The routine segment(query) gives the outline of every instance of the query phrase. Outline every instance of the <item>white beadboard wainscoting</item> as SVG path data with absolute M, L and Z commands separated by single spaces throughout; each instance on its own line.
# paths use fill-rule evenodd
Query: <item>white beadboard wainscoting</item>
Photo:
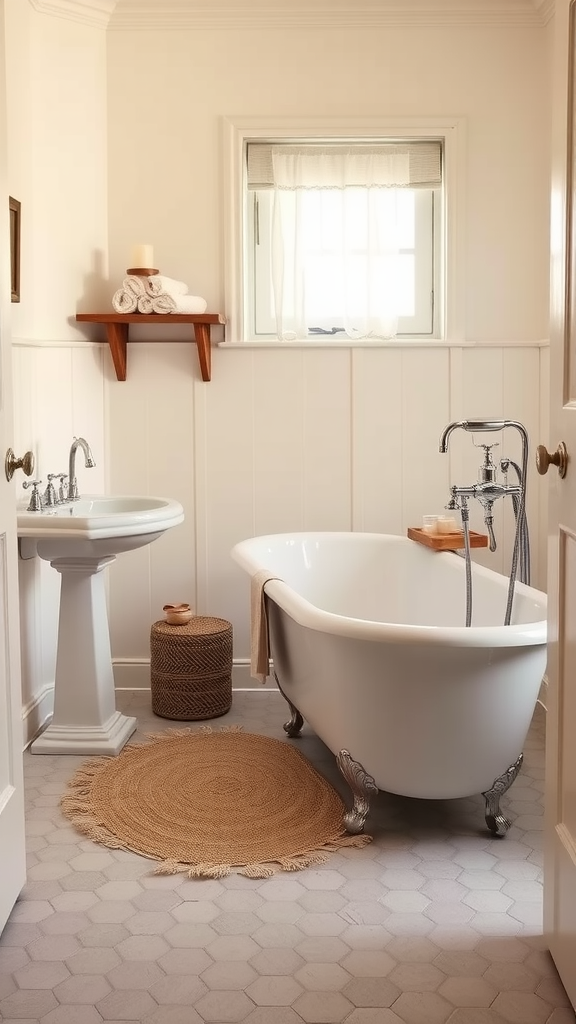
M 528 495 L 534 585 L 545 589 L 547 479 L 536 476 L 533 454 L 536 444 L 548 442 L 548 347 L 531 343 L 466 347 L 412 347 L 213 349 L 212 382 L 201 382 L 194 346 L 180 343 L 130 344 L 127 381 L 116 381 L 107 346 L 92 343 L 28 344 L 15 342 L 14 367 L 17 448 L 36 450 L 38 475 L 65 470 L 72 435 L 83 434 L 92 446 L 98 469 L 86 470 L 78 461 L 80 490 L 154 494 L 179 499 L 185 508 L 186 521 L 149 546 L 121 555 L 107 571 L 111 638 L 117 688 L 148 688 L 150 624 L 163 616 L 163 604 L 187 601 L 199 612 L 231 620 L 234 630 L 234 686 L 259 686 L 249 675 L 249 581 L 230 556 L 231 547 L 246 536 L 294 530 L 360 530 L 403 534 L 409 525 L 420 525 L 422 514 L 442 512 L 452 483 L 475 483 L 482 455 L 468 433 L 453 432 L 448 456 L 438 453 L 439 434 L 451 420 L 484 416 L 517 419 L 526 425 L 531 443 Z M 54 673 L 59 575 L 45 563 L 35 559 L 20 564 L 24 716 L 29 739 L 49 714 Z M 497 552 L 474 551 L 475 557 L 503 572 L 509 567 L 513 534 L 512 510 L 496 509 Z M 496 458 L 505 453 L 519 462 L 521 447 L 514 431 L 473 438 L 476 442 L 497 441 Z M 477 509 L 472 528 L 483 529 Z
M 483 452 L 474 448 L 472 436 L 460 431 L 452 435 L 449 455 L 438 454 L 438 440 L 444 425 L 455 419 L 486 415 L 521 420 L 528 430 L 532 448 L 548 439 L 548 348 L 534 344 L 459 348 L 427 347 L 214 349 L 212 383 L 202 384 L 187 345 L 131 345 L 128 381 L 108 388 L 111 490 L 142 489 L 180 499 L 186 510 L 186 522 L 152 545 L 121 557 L 110 569 L 110 620 L 117 686 L 149 686 L 149 625 L 162 615 L 162 604 L 188 601 L 199 613 L 221 616 L 234 624 L 234 685 L 258 686 L 249 676 L 249 585 L 245 574 L 230 560 L 231 546 L 247 536 L 293 530 L 359 530 L 398 533 L 420 523 L 423 513 L 443 511 L 452 482 L 474 483 Z M 537 477 L 532 454 L 529 468 L 528 513 L 532 539 L 533 583 L 545 588 L 546 522 L 546 482 Z M 510 562 L 513 531 L 511 507 L 496 509 L 497 553 L 474 552 L 478 559 L 504 572 Z M 475 437 L 476 442 L 498 441 L 500 451 L 519 461 L 521 448 L 515 431 L 503 435 Z M 476 509 L 472 528 L 483 529 Z

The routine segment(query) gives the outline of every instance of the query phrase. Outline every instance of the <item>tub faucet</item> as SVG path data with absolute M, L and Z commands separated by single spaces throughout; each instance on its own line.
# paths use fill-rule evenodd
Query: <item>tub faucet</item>
M 476 419 L 470 420 L 453 421 L 444 429 L 439 442 L 439 453 L 447 453 L 450 434 L 458 428 L 471 432 L 490 432 L 501 431 L 508 427 L 513 427 L 520 433 L 522 441 L 522 469 L 518 469 L 518 485 L 509 485 L 507 479 L 507 472 L 511 463 L 509 459 L 501 459 L 499 468 L 504 474 L 504 484 L 497 482 L 497 469 L 492 456 L 492 448 L 497 445 L 482 444 L 477 446 L 484 448 L 484 460 L 479 470 L 477 483 L 467 486 L 452 485 L 451 490 L 451 508 L 458 508 L 458 498 L 467 497 L 475 497 L 484 508 L 486 525 L 490 536 L 490 551 L 496 550 L 496 543 L 493 531 L 493 519 L 492 512 L 494 501 L 509 494 L 524 514 L 526 478 L 528 457 L 528 436 L 525 426 L 518 421 L 499 419 Z
M 451 490 L 453 502 L 460 496 L 475 497 L 485 509 L 486 515 L 486 526 L 492 526 L 492 507 L 495 500 L 508 494 L 520 496 L 521 492 L 520 486 L 509 485 L 506 478 L 503 484 L 498 482 L 497 475 L 497 468 L 492 456 L 492 448 L 499 446 L 495 444 L 475 445 L 484 449 L 484 460 L 478 472 L 478 481 L 475 485 L 465 486 L 452 485 Z M 502 459 L 500 466 L 501 471 L 506 474 L 510 460 Z M 491 551 L 496 548 L 491 546 Z
M 478 445 L 484 449 L 484 461 L 480 468 L 478 483 L 468 487 L 451 487 L 452 497 L 462 494 L 476 497 L 484 504 L 483 499 L 493 500 L 506 494 L 518 494 L 526 480 L 528 457 L 528 434 L 523 424 L 517 421 L 501 419 L 477 419 L 471 420 L 452 421 L 444 430 L 440 438 L 439 447 L 440 453 L 447 453 L 450 435 L 456 429 L 463 429 L 469 432 L 490 432 L 501 431 L 508 427 L 512 427 L 520 433 L 522 441 L 522 467 L 519 473 L 519 486 L 505 484 L 501 485 L 496 482 L 496 468 L 490 450 L 496 445 Z M 499 468 L 506 474 L 511 463 L 509 459 L 502 459 Z
M 495 419 L 474 419 L 454 421 L 447 425 L 440 437 L 439 448 L 440 453 L 447 453 L 450 434 L 457 428 L 470 432 L 497 432 L 511 426 L 520 433 L 522 445 L 521 467 L 507 458 L 501 458 L 499 467 L 504 477 L 503 484 L 497 481 L 497 467 L 494 462 L 491 450 L 495 445 L 478 445 L 484 449 L 484 459 L 478 474 L 478 482 L 468 485 L 451 485 L 451 496 L 448 507 L 452 509 L 460 509 L 464 531 L 467 568 L 467 625 L 470 624 L 471 597 L 469 591 L 470 568 L 468 500 L 473 497 L 483 506 L 484 520 L 489 536 L 490 551 L 496 551 L 496 541 L 493 525 L 493 505 L 500 498 L 511 496 L 516 526 L 505 618 L 505 626 L 510 623 L 514 590 L 517 577 L 524 583 L 530 584 L 530 558 L 528 528 L 526 516 L 526 486 L 528 462 L 528 432 L 520 421 Z M 510 467 L 514 469 L 518 479 L 517 484 L 509 484 L 507 476 Z
M 80 497 L 75 472 L 75 466 L 76 454 L 78 447 L 82 448 L 85 459 L 85 468 L 91 468 L 95 466 L 95 462 L 88 442 L 82 437 L 78 438 L 74 437 L 70 450 L 69 457 L 68 490 L 67 501 L 76 500 Z

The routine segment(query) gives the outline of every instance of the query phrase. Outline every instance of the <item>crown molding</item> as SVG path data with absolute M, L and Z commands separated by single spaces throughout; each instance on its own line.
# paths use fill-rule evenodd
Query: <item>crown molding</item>
M 106 29 L 118 0 L 28 0 L 36 12 L 62 18 L 93 27 Z
M 555 0 L 402 0 L 361 0 L 360 4 L 351 0 L 310 0 L 305 4 L 295 5 L 288 0 L 252 0 L 245 3 L 226 0 L 213 0 L 209 3 L 192 0 L 29 0 L 30 5 L 39 13 L 63 18 L 94 27 L 122 30 L 242 29 L 333 28 L 338 29 L 404 27 L 419 27 L 544 26 L 553 17 Z
M 533 0 L 535 6 L 538 12 L 543 25 L 547 24 L 552 18 L 554 14 L 555 4 L 555 0 Z
M 555 0 L 359 0 L 310 0 L 306 3 L 294 3 L 289 0 L 249 0 L 245 3 L 231 0 L 214 0 L 210 3 L 196 0 L 118 0 L 109 24 L 110 30 L 254 29 L 327 28 L 343 29 L 401 27 L 474 27 L 489 26 L 536 27 L 544 25 L 552 16 Z

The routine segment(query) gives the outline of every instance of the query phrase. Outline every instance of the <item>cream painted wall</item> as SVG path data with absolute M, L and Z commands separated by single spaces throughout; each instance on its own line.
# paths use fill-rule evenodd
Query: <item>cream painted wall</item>
M 68 451 L 74 434 L 87 436 L 92 446 L 98 466 L 85 479 L 79 462 L 79 477 L 88 490 L 103 491 L 106 481 L 106 443 L 102 346 L 85 342 L 73 319 L 77 308 L 91 308 L 110 292 L 102 276 L 106 273 L 107 237 L 106 33 L 36 12 L 21 0 L 5 0 L 8 64 L 8 168 L 10 193 L 22 202 L 21 302 L 12 306 L 14 405 L 14 449 L 19 455 L 31 447 L 36 457 L 35 475 L 45 481 L 48 472 L 68 471 Z M 55 662 L 59 576 L 48 564 L 35 559 L 20 562 L 20 588 L 23 708 L 26 736 L 29 740 L 51 710 Z M 24 477 L 19 473 L 17 497 L 26 497 L 20 485 Z
M 21 0 L 7 0 L 9 111 L 9 188 L 22 203 L 22 299 L 13 309 L 13 337 L 63 341 L 83 337 L 72 319 L 77 309 L 92 307 L 110 295 L 107 280 L 107 216 L 106 32 L 40 13 Z
M 226 312 L 223 273 L 225 246 L 222 118 L 226 116 L 460 116 L 466 120 L 465 201 L 465 337 L 475 348 L 214 350 L 212 383 L 200 382 L 194 351 L 172 341 L 182 333 L 147 331 L 163 344 L 130 345 L 127 383 L 108 383 L 111 437 L 123 440 L 111 450 L 110 483 L 113 490 L 144 489 L 177 497 L 186 509 L 186 523 L 150 547 L 123 557 L 111 569 L 111 627 L 118 685 L 148 685 L 148 624 L 162 615 L 162 604 L 187 599 L 202 613 L 221 615 L 234 622 L 236 679 L 248 684 L 248 582 L 230 560 L 230 546 L 247 535 L 293 529 L 348 529 L 402 532 L 425 512 L 438 511 L 448 498 L 450 481 L 475 481 L 479 456 L 469 439 L 455 438 L 450 457 L 437 454 L 438 435 L 447 421 L 467 415 L 502 415 L 524 421 L 534 445 L 543 438 L 541 382 L 546 377 L 547 351 L 532 344 L 548 335 L 548 113 L 546 33 L 545 29 L 395 29 L 387 31 L 291 31 L 109 32 L 110 267 L 112 279 L 120 283 L 132 243 L 153 242 L 157 266 L 208 299 L 209 309 Z M 534 581 L 545 586 L 541 485 L 531 470 L 529 509 L 532 529 Z M 500 569 L 510 563 L 511 523 L 499 513 L 501 547 L 495 555 L 478 557 Z M 519 457 L 508 435 L 504 452 Z
M 89 489 L 166 494 L 184 502 L 187 521 L 147 548 L 121 556 L 110 570 L 110 620 L 117 686 L 148 685 L 149 629 L 166 602 L 189 600 L 201 612 L 225 616 L 234 623 L 237 682 L 248 683 L 248 584 L 229 556 L 232 543 L 250 534 L 301 528 L 401 531 L 446 502 L 450 482 L 475 479 L 478 453 L 455 437 L 450 457 L 437 454 L 438 433 L 448 421 L 466 415 L 504 415 L 525 421 L 534 445 L 544 438 L 547 351 L 536 343 L 548 335 L 548 114 L 546 29 L 495 28 L 368 31 L 108 32 L 38 15 L 16 0 L 8 0 L 15 48 L 9 78 L 15 115 L 10 127 L 12 191 L 34 215 L 25 244 L 29 290 L 17 312 L 15 374 L 17 447 L 37 449 L 40 473 L 63 470 L 72 433 L 88 436 L 98 461 Z M 200 381 L 194 346 L 175 342 L 181 332 L 147 330 L 156 343 L 129 345 L 127 382 L 118 383 L 97 329 L 79 329 L 68 319 L 75 311 L 108 308 L 136 242 L 153 242 L 158 266 L 207 298 L 210 309 L 225 311 L 221 120 L 225 115 L 461 116 L 468 126 L 465 177 L 465 335 L 475 347 L 213 350 L 213 382 Z M 53 671 L 57 588 L 52 570 L 35 562 L 21 565 L 26 710 L 32 727 L 46 710 Z M 533 541 L 535 583 L 544 586 L 543 484 L 531 473 L 529 510 Z M 489 564 L 505 569 L 510 551 L 510 522 L 498 531 L 503 543 Z
M 462 116 L 467 120 L 465 277 L 466 339 L 473 341 L 525 341 L 548 337 L 548 236 L 549 118 L 545 30 L 538 28 L 469 28 L 371 30 L 110 32 L 108 44 L 110 187 L 110 267 L 113 278 L 121 278 L 132 242 L 153 241 L 157 261 L 162 271 L 189 283 L 191 291 L 205 296 L 211 309 L 223 309 L 223 199 L 221 123 L 222 116 L 380 116 L 409 117 Z

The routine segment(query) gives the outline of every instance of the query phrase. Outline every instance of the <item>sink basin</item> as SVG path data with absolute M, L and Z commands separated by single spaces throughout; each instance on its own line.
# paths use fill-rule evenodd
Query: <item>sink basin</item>
M 115 709 L 115 689 L 107 614 L 107 605 L 103 570 L 115 560 L 116 555 L 149 544 L 185 519 L 183 506 L 175 500 L 157 497 L 87 495 L 77 500 L 38 512 L 29 512 L 22 502 L 17 509 L 17 528 L 21 558 L 30 558 L 37 554 L 61 574 L 58 638 L 54 690 L 54 713 L 50 725 L 32 742 L 31 753 L 116 755 L 136 728 L 136 718 L 125 716 Z
M 108 496 L 88 495 L 74 501 L 38 512 L 28 512 L 24 501 L 17 509 L 17 531 L 19 537 L 33 542 L 33 550 L 27 552 L 27 545 L 20 545 L 23 556 L 34 553 L 47 560 L 70 556 L 112 556 L 150 543 L 168 529 L 184 521 L 184 512 L 180 503 L 172 499 L 157 497 L 121 495 Z

